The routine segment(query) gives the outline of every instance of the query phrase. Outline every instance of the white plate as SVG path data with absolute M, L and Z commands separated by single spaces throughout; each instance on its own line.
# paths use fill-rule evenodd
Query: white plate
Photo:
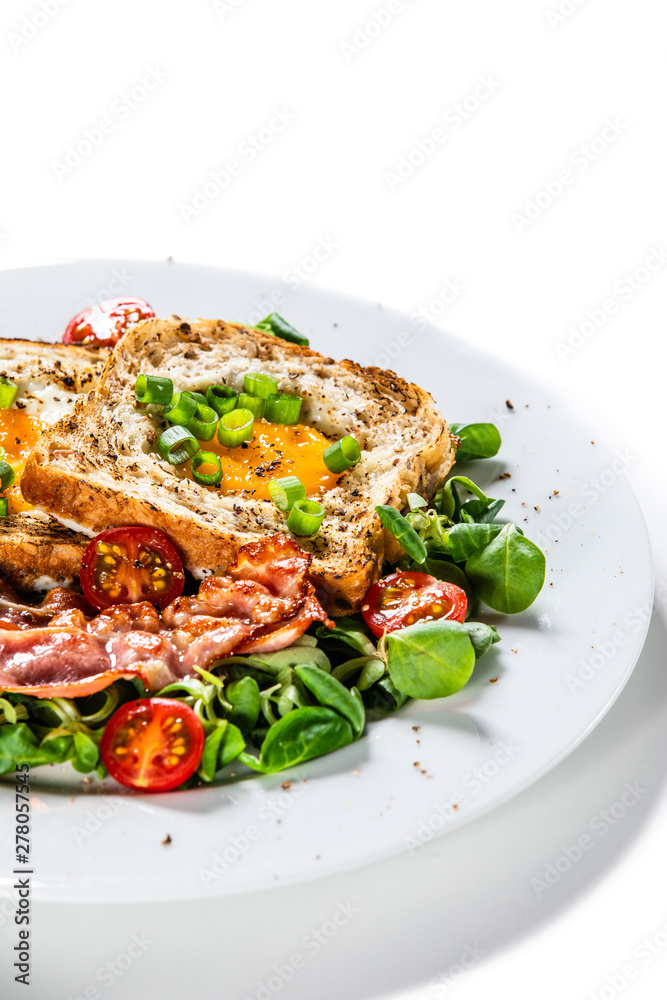
M 310 289 L 289 292 L 281 283 L 202 266 L 132 261 L 88 261 L 0 272 L 0 335 L 58 340 L 71 314 L 90 302 L 124 293 L 148 299 L 160 315 L 223 317 L 252 323 L 276 307 L 324 353 L 391 367 L 430 390 L 445 415 L 453 421 L 493 420 L 503 434 L 502 459 L 477 464 L 473 475 L 491 494 L 508 500 L 503 513 L 548 549 L 548 579 L 541 597 L 527 613 L 511 618 L 488 614 L 485 619 L 497 624 L 504 640 L 481 660 L 465 690 L 446 700 L 408 704 L 398 715 L 373 725 L 359 743 L 288 773 L 162 796 L 128 795 L 111 781 L 85 786 L 69 767 L 36 769 L 32 776 L 34 894 L 48 900 L 155 900 L 235 893 L 316 877 L 408 849 L 471 820 L 516 794 L 562 760 L 596 725 L 624 686 L 643 644 L 652 601 L 651 553 L 639 506 L 624 478 L 624 457 L 608 453 L 548 390 L 439 330 L 414 330 L 405 318 L 373 305 Z M 0 841 L 6 858 L 13 841 L 13 790 L 6 777 L 0 787 Z M 6 874 L 0 884 L 10 885 L 14 877 Z

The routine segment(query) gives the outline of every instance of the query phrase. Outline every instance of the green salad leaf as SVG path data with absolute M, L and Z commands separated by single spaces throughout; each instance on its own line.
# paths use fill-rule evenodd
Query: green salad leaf
M 209 782 L 213 780 L 217 772 L 237 758 L 245 750 L 246 744 L 241 731 L 233 724 L 223 719 L 209 734 L 206 738 L 202 758 L 199 766 L 198 773 L 202 780 Z
M 415 530 L 410 524 L 392 505 L 378 505 L 375 509 L 382 524 L 397 540 L 409 556 L 418 563 L 423 563 L 427 555 L 426 546 Z
M 514 614 L 525 610 L 532 604 L 542 588 L 545 579 L 546 565 L 545 556 L 536 544 L 525 537 L 515 525 L 507 523 L 490 543 L 473 554 L 465 566 L 465 572 L 476 593 L 488 606 L 503 613 Z
M 316 637 L 322 640 L 335 640 L 345 644 L 365 656 L 376 656 L 376 647 L 368 636 L 368 630 L 363 620 L 343 615 L 335 620 L 335 628 L 331 629 L 326 626 L 318 626 L 316 630 Z
M 356 736 L 360 736 L 363 731 L 365 723 L 365 712 L 363 702 L 356 687 L 350 690 L 334 677 L 314 667 L 304 665 L 296 668 L 295 672 L 299 678 L 321 705 L 332 708 L 348 720 Z
M 447 697 L 460 689 L 470 679 L 475 663 L 475 650 L 466 629 L 458 622 L 446 620 L 434 621 L 422 621 L 387 635 L 387 663 L 391 680 L 399 691 L 408 696 L 423 699 Z
M 465 562 L 475 553 L 489 544 L 502 530 L 502 525 L 497 524 L 462 522 L 453 526 L 447 533 L 446 544 L 447 552 L 456 563 Z
M 88 735 L 80 730 L 73 733 L 73 741 L 74 753 L 72 757 L 72 764 L 75 769 L 81 773 L 88 773 L 96 768 L 99 762 L 99 748 L 97 743 Z
M 314 706 L 295 709 L 270 727 L 262 745 L 259 760 L 246 752 L 239 754 L 239 759 L 254 770 L 270 773 L 282 770 L 338 749 L 354 741 L 354 732 L 350 723 L 337 712 L 327 707 Z
M 450 431 L 460 438 L 461 443 L 456 455 L 456 462 L 462 462 L 495 456 L 501 447 L 501 436 L 495 425 L 491 423 L 455 424 L 450 424 Z
M 33 767 L 50 763 L 61 763 L 71 759 L 73 752 L 73 743 L 72 734 L 60 735 L 51 740 L 41 742 L 26 723 L 0 725 L 0 775 L 13 771 L 17 763 L 25 763 Z
M 309 346 L 309 340 L 301 334 L 279 314 L 274 312 L 270 314 L 258 323 L 255 328 L 272 334 L 280 339 L 306 347 Z
M 257 724 L 260 711 L 260 692 L 258 682 L 251 676 L 246 676 L 229 684 L 225 691 L 225 697 L 232 706 L 232 710 L 228 713 L 228 719 L 244 734 L 251 732 Z
M 501 637 L 494 626 L 479 622 L 463 622 L 463 627 L 467 633 L 474 650 L 476 659 L 479 659 L 494 644 L 501 641 Z

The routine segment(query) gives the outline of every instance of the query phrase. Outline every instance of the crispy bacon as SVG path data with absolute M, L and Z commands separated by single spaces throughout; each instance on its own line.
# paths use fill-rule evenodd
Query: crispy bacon
M 136 630 L 149 633 L 158 634 L 162 629 L 160 617 L 154 606 L 147 602 L 142 602 L 132 605 L 118 605 L 107 609 L 96 616 L 87 626 L 87 631 L 99 638 L 107 639 L 118 633 L 124 633 Z
M 278 533 L 244 545 L 239 551 L 236 563 L 229 567 L 228 574 L 233 580 L 251 580 L 264 586 L 271 594 L 285 601 L 291 600 L 299 603 L 305 592 L 308 571 L 312 557 L 301 549 L 283 533 Z
M 271 652 L 287 647 L 301 636 L 314 621 L 322 621 L 334 628 L 334 624 L 326 617 L 315 595 L 315 588 L 308 582 L 306 599 L 296 614 L 285 620 L 277 627 L 263 629 L 260 633 L 245 641 L 234 651 L 239 655 L 254 652 Z
M 24 604 L 20 599 L 10 588 L 3 584 L 0 590 L 0 629 L 11 623 L 20 629 L 34 629 L 50 623 L 56 616 L 71 611 L 79 611 L 87 617 L 94 615 L 94 611 L 83 596 L 65 588 L 57 587 L 52 589 L 38 606 Z
M 194 615 L 203 615 L 222 618 L 235 617 L 245 621 L 266 624 L 272 624 L 281 621 L 292 613 L 299 603 L 296 599 L 284 599 L 273 595 L 265 586 L 248 579 L 234 581 L 228 577 L 216 577 L 209 578 L 202 583 L 197 597 L 179 597 L 166 608 L 162 616 L 164 622 L 170 627 L 177 627 L 183 625 Z
M 121 677 L 139 676 L 147 689 L 158 689 L 184 675 L 179 670 L 178 655 L 168 639 L 142 632 L 115 636 L 104 644 L 88 633 L 79 629 L 49 628 L 30 631 L 0 631 L 0 686 L 9 691 L 17 691 L 42 697 L 76 697 L 93 694 Z
M 95 693 L 121 677 L 139 676 L 148 690 L 157 690 L 179 679 L 196 674 L 195 667 L 208 668 L 217 660 L 235 653 L 278 650 L 295 641 L 314 620 L 330 623 L 307 576 L 311 557 L 281 532 L 242 547 L 227 576 L 210 577 L 201 584 L 197 597 L 179 597 L 160 614 L 152 604 L 118 605 L 96 615 L 79 594 L 56 587 L 39 606 L 23 605 L 13 592 L 0 589 L 0 690 L 19 691 L 45 697 L 75 697 Z
M 28 631 L 0 631 L 0 687 L 8 691 L 20 691 L 42 697 L 61 696 L 64 691 L 70 697 L 91 694 L 105 687 L 122 674 L 112 674 L 109 654 L 105 648 L 91 636 L 79 630 L 39 628 Z
M 172 642 L 183 650 L 181 657 L 183 670 L 192 674 L 194 666 L 206 667 L 216 660 L 236 652 L 239 644 L 259 628 L 235 619 L 206 618 L 205 616 L 195 616 L 187 625 L 172 634 Z

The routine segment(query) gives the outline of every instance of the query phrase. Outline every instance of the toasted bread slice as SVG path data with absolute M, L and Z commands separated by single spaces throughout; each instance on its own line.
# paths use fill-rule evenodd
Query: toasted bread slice
M 0 443 L 5 442 L 8 459 L 17 472 L 17 485 L 7 493 L 10 503 L 10 516 L 0 519 L 0 577 L 19 590 L 46 590 L 53 586 L 70 584 L 78 575 L 82 554 L 89 539 L 85 535 L 69 530 L 53 519 L 29 509 L 20 494 L 20 482 L 24 458 L 21 436 L 34 434 L 68 414 L 79 400 L 96 385 L 109 355 L 109 350 L 75 345 L 51 344 L 16 339 L 0 340 L 0 373 L 18 384 L 18 392 L 11 410 L 0 413 Z
M 313 557 L 311 573 L 329 613 L 342 614 L 357 610 L 370 585 L 377 580 L 386 555 L 399 556 L 394 538 L 385 533 L 374 509 L 378 503 L 403 507 L 408 491 L 431 496 L 453 463 L 455 451 L 445 422 L 428 393 L 389 371 L 362 367 L 351 361 L 338 361 L 256 330 L 216 320 L 147 320 L 131 329 L 115 349 L 97 391 L 41 436 L 27 463 L 23 484 L 24 495 L 37 508 L 80 525 L 90 533 L 125 524 L 147 524 L 163 530 L 177 546 L 187 568 L 199 578 L 225 569 L 234 560 L 240 546 L 258 536 L 285 529 L 285 517 L 271 502 L 237 494 L 213 493 L 189 479 L 182 479 L 155 451 L 156 440 L 164 425 L 159 407 L 138 407 L 133 387 L 139 373 L 171 377 L 175 390 L 205 391 L 209 385 L 222 383 L 241 390 L 246 371 L 263 371 L 277 378 L 279 391 L 299 395 L 303 401 L 300 420 L 334 440 L 351 433 L 361 444 L 363 458 L 321 497 L 327 514 L 316 536 L 294 538 Z
M 0 373 L 18 384 L 18 391 L 14 406 L 47 423 L 51 423 L 68 413 L 80 397 L 96 386 L 110 353 L 108 349 L 73 344 L 67 345 L 17 339 L 2 339 L 0 343 Z
M 0 577 L 15 589 L 26 591 L 32 590 L 41 591 L 48 590 L 55 586 L 69 586 L 78 578 L 83 551 L 91 539 L 85 535 L 68 529 L 53 518 L 32 512 L 21 512 L 0 519 Z

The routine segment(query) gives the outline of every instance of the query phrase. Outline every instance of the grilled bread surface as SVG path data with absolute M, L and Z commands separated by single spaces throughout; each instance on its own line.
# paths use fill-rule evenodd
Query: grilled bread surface
M 110 352 L 106 349 L 73 344 L 69 345 L 47 343 L 17 339 L 0 339 L 0 373 L 18 384 L 18 391 L 14 405 L 24 409 L 30 414 L 51 423 L 68 412 L 83 393 L 87 393 L 97 384 Z M 52 420 L 46 410 L 57 414 Z
M 84 535 L 66 528 L 53 518 L 32 512 L 21 512 L 0 519 L 0 577 L 15 590 L 47 590 L 56 585 L 69 586 L 77 579 L 83 554 L 90 539 Z
M 18 409 L 47 427 L 68 414 L 77 402 L 95 387 L 110 353 L 108 350 L 77 345 L 52 344 L 16 339 L 0 340 L 0 373 L 17 384 L 18 390 L 12 409 Z M 20 511 L 0 520 L 0 577 L 17 590 L 45 590 L 57 584 L 64 585 L 72 583 L 78 575 L 82 553 L 89 540 L 85 535 L 68 529 L 53 519 L 35 511 Z
M 226 570 L 242 544 L 264 534 L 286 529 L 284 516 L 271 501 L 212 491 L 182 477 L 156 452 L 155 443 L 164 426 L 161 407 L 137 405 L 134 388 L 139 373 L 171 377 L 175 390 L 205 391 L 210 384 L 224 384 L 242 391 L 244 372 L 264 371 L 278 380 L 278 391 L 302 397 L 301 423 L 311 425 L 334 441 L 350 433 L 361 443 L 362 457 L 321 499 L 327 514 L 316 536 L 294 538 L 312 557 L 311 574 L 330 614 L 346 614 L 358 609 L 370 585 L 378 579 L 384 559 L 401 555 L 394 539 L 384 531 L 374 510 L 377 503 L 404 507 L 407 492 L 418 492 L 430 498 L 453 463 L 456 452 L 445 421 L 428 393 L 388 371 L 333 359 L 259 331 L 217 320 L 182 320 L 174 316 L 169 320 L 150 319 L 132 328 L 115 348 L 96 392 L 75 406 L 73 412 L 42 434 L 27 463 L 22 486 L 25 497 L 40 510 L 81 527 L 88 534 L 125 524 L 144 524 L 163 530 L 177 546 L 186 567 L 198 577 Z

